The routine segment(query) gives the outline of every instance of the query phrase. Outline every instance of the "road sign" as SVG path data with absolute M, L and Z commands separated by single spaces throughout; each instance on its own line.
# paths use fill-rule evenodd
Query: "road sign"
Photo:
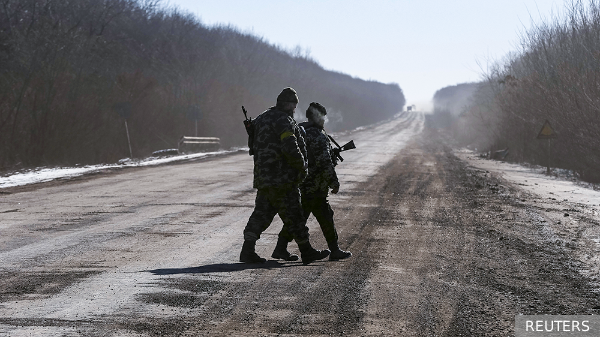
M 549 139 L 556 138 L 556 134 L 550 125 L 549 121 L 547 120 L 546 120 L 540 131 L 537 136 L 537 139 Z

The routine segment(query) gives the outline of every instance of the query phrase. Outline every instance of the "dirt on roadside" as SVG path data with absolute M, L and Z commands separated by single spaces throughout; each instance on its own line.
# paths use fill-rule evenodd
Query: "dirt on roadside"
M 581 275 L 578 263 L 571 258 L 571 247 L 564 245 L 548 236 L 544 214 L 534 207 L 540 202 L 536 196 L 524 193 L 517 187 L 486 172 L 469 167 L 453 155 L 445 140 L 430 129 L 421 138 L 403 151 L 379 176 L 380 215 L 373 239 L 379 240 L 373 252 L 380 267 L 369 280 L 379 288 L 370 294 L 372 307 L 365 323 L 373 319 L 369 332 L 393 335 L 395 331 L 408 336 L 456 336 L 461 335 L 506 336 L 514 335 L 514 316 L 521 314 L 600 314 L 600 298 L 588 279 Z

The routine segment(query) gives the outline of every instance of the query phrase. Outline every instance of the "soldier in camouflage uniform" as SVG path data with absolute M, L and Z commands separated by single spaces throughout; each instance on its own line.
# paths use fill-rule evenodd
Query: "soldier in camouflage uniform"
M 344 259 L 350 257 L 352 253 L 341 250 L 338 245 L 338 235 L 334 225 L 333 212 L 327 199 L 330 187 L 334 194 L 338 193 L 340 185 L 334 167 L 336 163 L 330 142 L 324 130 L 324 126 L 326 111 L 325 107 L 318 103 L 312 102 L 306 112 L 307 122 L 299 124 L 305 131 L 305 139 L 308 155 L 308 175 L 300 186 L 302 205 L 306 220 L 312 212 L 315 215 L 331 251 L 330 260 Z M 286 256 L 287 250 L 287 243 L 293 239 L 291 234 L 284 226 L 279 235 L 279 240 L 272 257 Z
M 255 204 L 255 208 L 244 230 L 244 242 L 240 256 L 240 261 L 247 263 L 263 263 L 267 261 L 255 252 L 255 243 L 260 238 L 260 234 L 269 227 L 275 215 L 279 214 L 287 233 L 296 240 L 300 250 L 303 263 L 307 264 L 313 261 L 322 259 L 330 255 L 328 250 L 316 250 L 310 245 L 308 229 L 302 210 L 299 185 L 307 175 L 306 147 L 298 126 L 293 118 L 293 114 L 298 102 L 297 93 L 291 88 L 285 88 L 277 98 L 277 105 L 260 114 L 252 123 L 253 133 L 252 147 L 254 159 L 254 174 L 253 187 L 258 189 Z M 299 258 L 290 254 L 286 259 L 292 261 Z

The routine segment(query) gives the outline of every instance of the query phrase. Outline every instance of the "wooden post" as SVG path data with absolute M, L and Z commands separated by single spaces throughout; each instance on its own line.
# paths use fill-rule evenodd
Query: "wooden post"
M 547 140 L 547 143 L 545 151 L 546 153 L 546 161 L 547 167 L 546 174 L 549 175 L 550 173 L 550 143 L 551 139 L 556 138 L 556 134 L 550 125 L 549 121 L 547 120 L 546 120 L 536 138 L 538 139 Z
M 129 148 L 130 154 L 130 158 L 133 159 L 132 150 L 131 146 L 129 133 L 128 130 L 127 119 L 125 119 L 125 125 L 126 129 L 127 137 Z
M 546 174 L 549 175 L 550 175 L 550 144 L 551 140 L 549 137 L 547 140 L 546 154 L 547 168 Z

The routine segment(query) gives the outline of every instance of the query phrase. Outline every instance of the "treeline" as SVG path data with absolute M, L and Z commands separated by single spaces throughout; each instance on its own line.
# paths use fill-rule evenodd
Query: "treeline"
M 220 136 L 224 148 L 245 145 L 246 136 L 242 122 L 241 104 L 254 116 L 273 105 L 282 87 L 291 86 L 298 91 L 301 101 L 298 109 L 305 110 L 311 101 L 319 101 L 331 111 L 332 131 L 348 129 L 386 119 L 402 110 L 405 100 L 399 85 L 366 81 L 326 70 L 300 50 L 289 51 L 270 44 L 258 37 L 242 33 L 230 26 L 206 27 L 193 15 L 166 8 L 158 1 L 114 0 L 3 0 L 0 4 L 0 169 L 21 166 L 84 164 L 116 161 L 129 155 L 124 116 L 127 120 L 134 157 L 148 156 L 154 150 L 176 147 L 179 137 L 196 135 L 195 120 L 198 119 L 198 136 Z
M 452 129 L 464 145 L 469 144 L 481 150 L 491 150 L 509 148 L 510 154 L 507 159 L 520 162 L 527 162 L 545 166 L 549 159 L 550 166 L 573 170 L 587 181 L 600 182 L 600 1 L 593 0 L 586 3 L 579 1 L 569 3 L 564 18 L 539 25 L 527 32 L 521 42 L 522 50 L 499 63 L 490 70 L 470 99 L 471 103 L 461 116 L 454 121 Z M 544 140 L 535 139 L 547 119 L 556 134 L 556 139 Z
M 449 86 L 436 91 L 433 97 L 433 102 L 434 108 L 433 112 L 436 117 L 434 120 L 438 127 L 448 127 L 469 107 L 471 98 L 478 87 L 478 83 L 463 83 L 452 86 Z

